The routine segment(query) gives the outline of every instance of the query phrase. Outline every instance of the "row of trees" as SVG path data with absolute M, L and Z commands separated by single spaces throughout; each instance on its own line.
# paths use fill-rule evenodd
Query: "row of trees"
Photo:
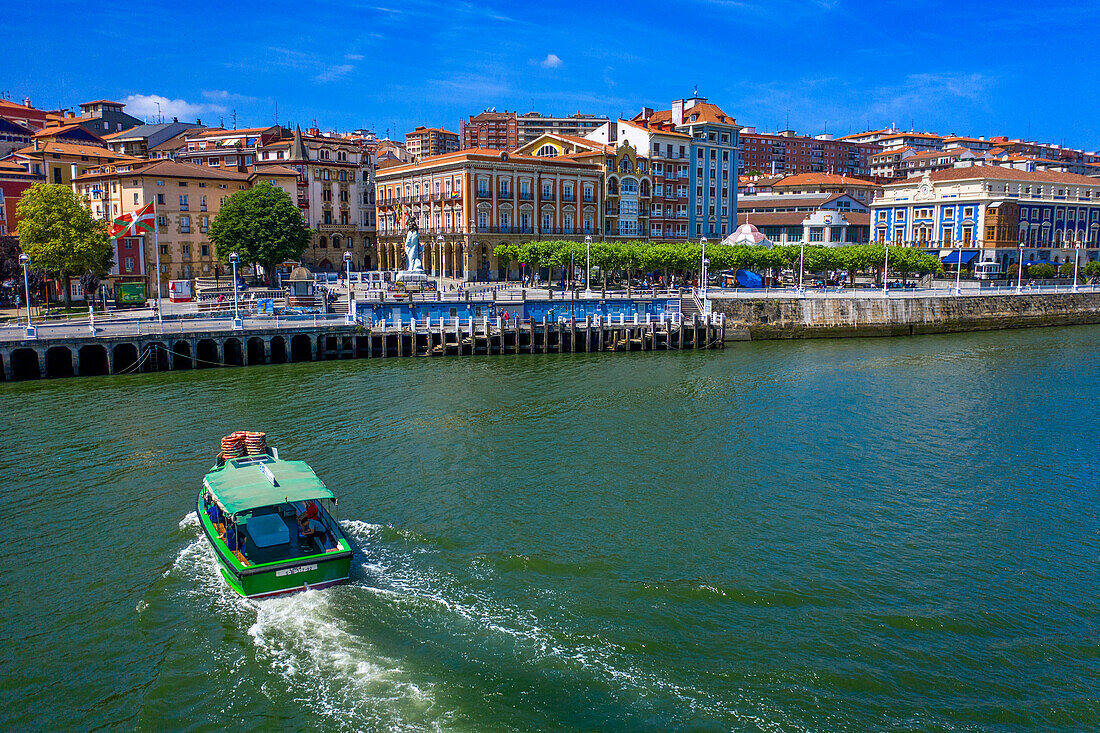
M 36 281 L 43 276 L 59 278 L 65 284 L 70 277 L 79 275 L 86 292 L 94 292 L 114 263 L 107 222 L 94 217 L 85 198 L 63 185 L 36 183 L 24 192 L 17 205 L 19 221 L 18 248 L 30 257 Z M 228 264 L 230 252 L 237 252 L 242 262 L 261 264 L 269 274 L 281 262 L 299 259 L 309 246 L 310 234 L 299 208 L 284 191 L 265 181 L 251 188 L 233 193 L 210 225 L 209 235 L 219 259 Z M 0 247 L 0 274 L 6 278 L 21 273 L 15 247 Z M 70 288 L 64 286 L 66 305 L 71 304 Z
M 743 269 L 761 272 L 768 269 L 797 269 L 800 257 L 807 272 L 843 271 L 881 275 L 886 257 L 886 246 L 879 244 L 852 245 L 833 247 L 810 244 L 803 249 L 797 245 L 779 245 L 769 248 L 759 246 L 710 244 L 706 248 L 709 272 L 733 269 Z M 624 272 L 631 281 L 636 272 L 661 272 L 667 281 L 670 275 L 685 277 L 700 272 L 703 247 L 698 243 L 648 243 L 640 241 L 593 242 L 590 247 L 592 265 L 599 268 L 605 283 L 608 272 Z M 570 265 L 585 267 L 586 247 L 584 243 L 564 241 L 536 241 L 527 243 L 508 243 L 495 246 L 494 253 L 504 264 L 513 262 L 538 270 L 544 268 L 558 269 L 563 278 Z M 902 277 L 943 271 L 936 256 L 905 247 L 889 247 L 889 271 Z

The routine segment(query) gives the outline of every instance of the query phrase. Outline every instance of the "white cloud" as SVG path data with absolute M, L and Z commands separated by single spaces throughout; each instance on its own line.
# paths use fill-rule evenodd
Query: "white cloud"
M 316 76 L 316 81 L 321 82 L 330 82 L 340 80 L 355 69 L 355 66 L 351 64 L 339 64 L 328 67 Z
M 203 98 L 211 102 L 230 103 L 250 103 L 258 101 L 256 97 L 232 93 L 225 90 L 202 90 L 201 94 Z
M 546 58 L 539 64 L 544 68 L 556 68 L 561 67 L 563 63 L 560 57 L 552 53 L 546 56 Z
M 137 117 L 153 119 L 159 115 L 168 120 L 175 117 L 185 121 L 190 121 L 207 112 L 225 113 L 226 109 L 223 105 L 203 103 L 192 103 L 182 99 L 171 99 L 157 94 L 132 94 L 123 99 L 127 112 Z
M 354 61 L 360 61 L 364 59 L 363 54 L 349 53 L 344 56 L 345 60 Z

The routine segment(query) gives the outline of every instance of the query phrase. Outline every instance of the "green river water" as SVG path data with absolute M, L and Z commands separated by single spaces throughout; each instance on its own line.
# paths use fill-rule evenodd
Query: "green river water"
M 3 519 L 0 730 L 536 730 L 955 731 L 1096 730 L 1100 725 L 1100 630 L 1097 447 L 1100 327 L 1083 327 L 900 339 L 751 343 L 711 352 L 370 360 L 0 385 Z M 194 496 L 225 432 L 264 429 L 286 457 L 306 459 L 339 496 L 339 520 L 359 546 L 349 586 L 254 603 L 234 597 L 222 583 L 193 516 Z

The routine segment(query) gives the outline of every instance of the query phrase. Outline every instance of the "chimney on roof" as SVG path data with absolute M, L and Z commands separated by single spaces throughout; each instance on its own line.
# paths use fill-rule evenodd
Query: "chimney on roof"
M 23 101 L 23 105 L 26 107 L 30 108 L 31 106 L 31 101 L 29 97 L 25 97 Z
M 681 126 L 684 121 L 684 100 L 673 100 L 671 112 L 671 120 L 674 126 Z
M 196 126 L 202 126 L 201 120 L 200 118 L 196 118 Z
M 172 121 L 174 122 L 172 123 L 177 123 L 179 122 L 178 117 L 176 117 L 174 116 Z
M 36 138 L 33 141 L 34 149 L 35 151 L 39 151 L 40 147 L 40 140 Z

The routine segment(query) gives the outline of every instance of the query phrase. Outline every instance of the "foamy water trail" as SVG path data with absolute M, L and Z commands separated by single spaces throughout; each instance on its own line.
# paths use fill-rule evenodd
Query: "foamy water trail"
M 543 620 L 529 610 L 511 608 L 495 599 L 458 584 L 451 575 L 433 569 L 419 559 L 426 549 L 396 548 L 382 540 L 382 535 L 390 528 L 357 520 L 341 521 L 343 531 L 363 549 L 363 556 L 357 558 L 364 576 L 354 590 L 385 594 L 393 604 L 431 603 L 469 624 L 469 635 L 489 633 L 510 639 L 527 664 L 536 667 L 551 660 L 557 667 L 562 661 L 575 670 L 579 679 L 596 677 L 619 688 L 630 700 L 653 693 L 668 696 L 684 709 L 706 716 L 733 717 L 762 730 L 771 729 L 771 723 L 758 715 L 739 712 L 738 708 L 759 707 L 744 701 L 714 698 L 701 690 L 673 683 L 658 673 L 640 667 L 623 647 L 597 635 L 563 628 L 553 620 Z M 411 533 L 395 530 L 402 540 L 417 541 Z
M 193 512 L 180 521 L 181 530 L 195 533 L 195 538 L 182 548 L 167 575 L 175 574 L 187 580 L 187 595 L 214 605 L 213 610 L 224 618 L 234 619 L 253 642 L 257 662 L 272 671 L 289 696 L 340 728 L 380 730 L 440 730 L 447 715 L 434 709 L 433 683 L 414 681 L 396 660 L 379 653 L 369 641 L 348 628 L 346 619 L 341 615 L 341 604 L 348 598 L 337 589 L 307 592 L 256 601 L 240 598 L 223 581 L 212 549 L 200 532 L 197 517 Z

